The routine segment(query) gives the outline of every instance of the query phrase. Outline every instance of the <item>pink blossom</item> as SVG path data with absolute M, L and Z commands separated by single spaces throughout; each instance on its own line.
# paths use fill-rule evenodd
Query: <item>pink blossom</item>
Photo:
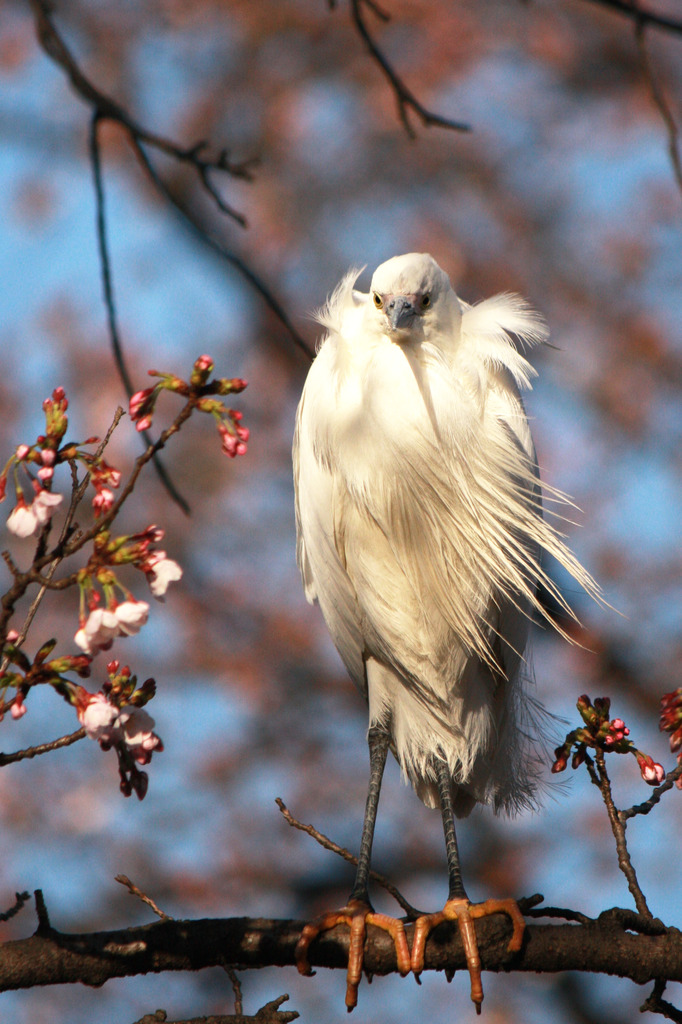
M 30 450 L 29 446 L 25 444 L 22 444 L 17 447 L 16 452 L 16 458 L 20 461 L 24 460 L 28 454 Z
M 121 635 L 136 635 L 147 621 L 149 610 L 149 604 L 143 601 L 127 600 L 114 607 L 113 611 L 118 623 L 119 629 Z
M 149 764 L 154 750 L 160 752 L 164 749 L 160 737 L 153 732 L 155 721 L 145 710 L 135 707 L 125 707 L 120 713 L 117 725 L 122 729 L 122 737 L 135 761 L 141 765 Z
M 27 506 L 24 498 L 20 494 L 16 506 L 10 514 L 7 521 L 7 529 L 18 537 L 25 538 L 37 533 L 50 519 L 56 507 L 63 499 L 62 495 L 52 493 L 43 489 L 39 489 L 32 504 Z
M 167 558 L 165 551 L 156 551 L 150 555 L 145 565 L 150 584 L 150 588 L 155 597 L 160 597 L 166 593 L 169 583 L 181 579 L 183 572 L 181 567 L 174 560 Z
M 109 648 L 114 638 L 120 634 L 119 623 L 114 613 L 107 609 L 97 608 L 90 612 L 86 622 L 76 633 L 74 639 L 77 645 L 83 650 L 85 654 L 93 656 L 100 650 Z
M 42 464 L 46 467 L 50 467 L 54 466 L 56 456 L 54 450 L 49 448 L 43 448 L 40 455 Z
M 17 504 L 10 514 L 7 521 L 7 527 L 9 531 L 18 537 L 22 538 L 26 538 L 36 533 L 40 525 L 32 505 L 27 506 L 23 496 L 19 496 Z
M 62 502 L 63 498 L 62 494 L 54 494 L 44 489 L 38 491 L 33 503 L 34 512 L 41 526 L 48 522 L 57 506 Z
M 102 692 L 95 695 L 88 694 L 90 699 L 84 704 L 79 704 L 77 711 L 78 718 L 85 730 L 88 737 L 100 743 L 107 750 L 119 737 L 118 729 L 116 724 L 119 712 L 118 708 L 108 702 Z
M 107 513 L 112 508 L 115 498 L 113 492 L 107 488 L 102 487 L 96 494 L 92 500 L 93 509 L 96 517 Z
M 43 466 L 38 470 L 37 475 L 40 480 L 44 482 L 51 480 L 54 474 L 54 469 L 49 466 Z
M 128 706 L 121 709 L 110 703 L 102 692 L 93 695 L 83 691 L 87 699 L 79 701 L 77 708 L 78 719 L 85 729 L 88 737 L 100 743 L 102 749 L 107 750 L 114 745 L 125 744 L 134 760 L 140 764 L 149 764 L 153 751 L 161 752 L 164 748 L 160 737 L 153 732 L 155 721 L 144 709 Z

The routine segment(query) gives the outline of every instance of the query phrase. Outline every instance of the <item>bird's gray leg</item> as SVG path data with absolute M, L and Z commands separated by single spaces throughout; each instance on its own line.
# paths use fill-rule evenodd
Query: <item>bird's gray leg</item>
M 348 901 L 358 900 L 370 905 L 368 891 L 372 847 L 381 786 L 390 741 L 390 737 L 385 729 L 378 727 L 371 727 L 368 734 L 370 769 L 369 783 L 355 883 Z
M 508 952 L 518 952 L 521 947 L 525 925 L 517 903 L 511 899 L 491 899 L 479 904 L 470 904 L 463 885 L 456 837 L 451 790 L 451 776 L 446 762 L 439 758 L 435 763 L 435 767 L 441 807 L 449 875 L 449 897 L 442 912 L 422 916 L 416 920 L 411 955 L 411 966 L 417 978 L 424 968 L 425 944 L 431 931 L 445 921 L 456 921 L 459 929 L 471 982 L 471 997 L 479 1014 L 483 997 L 481 977 L 481 964 L 474 922 L 478 918 L 501 912 L 510 915 L 513 927 L 513 933 L 508 946 Z
M 463 885 L 455 825 L 451 786 L 451 777 L 447 763 L 439 758 L 436 762 L 436 771 L 445 841 L 449 880 L 449 900 L 456 899 L 467 899 L 467 895 Z
M 381 785 L 390 739 L 385 728 L 374 727 L 369 730 L 370 776 L 355 883 L 347 904 L 339 910 L 325 914 L 305 926 L 296 947 L 296 960 L 299 971 L 304 974 L 311 974 L 308 958 L 308 950 L 311 944 L 323 931 L 328 931 L 342 922 L 350 927 L 346 998 L 346 1005 L 349 1012 L 357 1003 L 358 987 L 362 974 L 367 924 L 374 925 L 387 932 L 394 941 L 398 971 L 403 975 L 408 973 L 411 965 L 409 949 L 402 920 L 375 913 L 369 901 L 368 888 L 372 846 Z

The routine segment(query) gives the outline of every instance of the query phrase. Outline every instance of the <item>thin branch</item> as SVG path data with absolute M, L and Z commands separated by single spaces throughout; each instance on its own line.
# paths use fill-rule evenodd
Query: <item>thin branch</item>
M 604 801 L 615 840 L 619 866 L 625 877 L 639 913 L 649 918 L 653 917 L 637 879 L 627 846 L 625 821 L 620 818 L 613 799 L 610 782 L 606 769 L 603 749 L 597 747 L 595 756 L 599 777 L 599 787 Z
M 153 899 L 144 893 L 125 875 L 119 873 L 114 880 L 127 887 L 131 895 L 135 896 L 151 908 L 156 915 L 163 920 L 172 920 L 172 918 L 160 909 Z
M 31 897 L 29 892 L 15 893 L 15 904 L 6 911 L 0 914 L 0 921 L 5 922 L 17 915 L 22 909 L 26 902 L 30 900 Z
M 85 729 L 82 728 L 72 733 L 47 743 L 35 746 L 9 754 L 0 753 L 0 767 L 26 759 L 31 759 L 35 757 L 72 744 L 85 737 Z
M 234 1006 L 235 1014 L 242 1014 L 243 1010 L 243 1003 L 241 983 L 239 978 L 235 971 L 230 967 L 226 967 L 226 971 L 231 982 L 233 990 L 235 1002 Z
M 66 72 L 77 95 L 92 108 L 93 119 L 113 121 L 122 127 L 155 187 L 175 208 L 200 239 L 239 271 L 262 298 L 290 335 L 295 344 L 311 358 L 315 355 L 290 321 L 283 308 L 265 284 L 246 263 L 227 249 L 194 221 L 189 213 L 172 195 L 147 156 L 144 146 L 149 146 L 195 168 L 202 183 L 215 202 L 219 198 L 210 178 L 211 172 L 223 172 L 244 180 L 251 180 L 252 161 L 233 163 L 224 148 L 215 159 L 203 159 L 200 154 L 206 146 L 204 140 L 190 147 L 182 147 L 171 141 L 148 130 L 134 120 L 122 106 L 99 90 L 83 73 L 51 19 L 45 0 L 30 0 L 34 14 L 38 39 L 45 52 Z M 218 207 L 243 226 L 247 224 L 243 216 L 228 206 L 221 197 Z
M 673 113 L 664 93 L 655 75 L 645 36 L 646 26 L 642 18 L 638 17 L 635 26 L 635 39 L 637 44 L 641 67 L 654 103 L 660 114 L 667 133 L 667 147 L 674 175 L 678 188 L 682 194 L 682 159 L 680 152 L 679 131 Z M 633 8 L 640 14 L 640 7 L 633 1 Z
M 388 15 L 371 0 L 351 0 L 350 5 L 352 21 L 372 57 L 387 78 L 394 92 L 398 107 L 399 118 L 408 135 L 413 139 L 416 134 L 409 120 L 409 110 L 418 116 L 423 126 L 436 126 L 466 133 L 472 129 L 470 125 L 450 119 L 434 113 L 425 108 L 402 80 L 375 41 L 368 28 L 364 17 L 363 6 L 367 6 L 376 15 L 384 21 L 388 21 Z
M 652 991 L 648 998 L 640 1007 L 640 1012 L 648 1012 L 657 1013 L 678 1024 L 682 1024 L 682 1012 L 667 1001 L 661 998 L 666 986 L 666 981 L 659 979 L 654 983 Z
M 535 918 L 542 918 L 547 917 L 558 918 L 582 924 L 590 924 L 595 920 L 580 912 L 569 909 L 545 906 L 542 907 L 522 908 L 522 912 L 525 916 L 529 916 Z
M 110 340 L 118 372 L 128 397 L 132 396 L 135 390 L 124 356 L 118 327 L 107 232 L 105 199 L 98 130 L 102 117 L 98 109 L 94 109 L 91 119 L 89 137 L 89 150 L 94 182 L 96 205 L 96 228 L 100 260 L 101 274 Z M 174 502 L 188 515 L 190 510 L 188 502 L 178 491 L 159 457 L 156 453 L 153 458 L 154 465 L 162 484 Z M 146 430 L 142 436 L 147 445 L 152 443 L 151 435 Z
M 315 355 L 314 351 L 296 329 L 283 307 L 263 281 L 244 260 L 228 249 L 209 231 L 197 223 L 192 214 L 182 202 L 171 191 L 159 175 L 139 140 L 133 138 L 131 142 L 136 153 L 154 186 L 162 197 L 169 203 L 179 216 L 183 224 L 206 245 L 237 270 L 260 296 L 284 326 L 296 346 L 304 352 L 308 359 L 312 360 Z
M 658 804 L 663 794 L 672 789 L 675 784 L 682 776 L 682 762 L 677 767 L 667 774 L 665 781 L 659 786 L 654 789 L 650 797 L 645 801 L 639 804 L 618 812 L 620 820 L 624 822 L 637 815 L 641 814 L 646 815 Z
M 207 142 L 201 141 L 189 147 L 183 147 L 166 138 L 148 130 L 138 122 L 117 102 L 103 93 L 88 79 L 71 53 L 63 38 L 54 25 L 48 5 L 44 0 L 30 0 L 34 13 L 38 38 L 45 52 L 65 70 L 76 93 L 91 106 L 97 117 L 119 123 L 132 136 L 178 161 L 191 165 L 197 172 L 202 181 L 208 181 L 209 171 L 219 171 L 244 180 L 252 180 L 251 168 L 253 161 L 234 163 L 230 161 L 227 150 L 223 149 L 216 158 L 203 159 L 200 155 L 207 147 Z M 245 218 L 222 201 L 218 204 L 220 209 L 241 225 L 245 226 Z M 212 186 L 209 190 L 214 198 L 216 192 Z
M 319 831 L 314 826 L 304 824 L 293 817 L 280 797 L 275 801 L 286 821 L 293 827 L 304 832 L 312 837 L 324 848 L 336 854 L 353 865 L 357 865 L 357 858 L 346 849 L 340 846 Z M 383 876 L 372 870 L 369 876 L 380 885 L 392 896 L 405 912 L 410 920 L 415 920 L 421 913 L 408 902 L 394 885 Z

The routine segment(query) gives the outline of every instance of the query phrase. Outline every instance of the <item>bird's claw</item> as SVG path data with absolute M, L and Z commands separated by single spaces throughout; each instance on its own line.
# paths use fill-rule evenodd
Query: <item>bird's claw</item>
M 347 974 L 346 1005 L 349 1012 L 357 1005 L 358 988 L 363 968 L 364 947 L 367 925 L 374 925 L 389 933 L 394 943 L 398 970 L 403 977 L 411 970 L 411 959 L 403 922 L 399 919 L 376 913 L 367 901 L 353 899 L 344 907 L 336 911 L 326 913 L 305 925 L 296 947 L 295 956 L 297 967 L 300 973 L 306 975 L 314 974 L 308 961 L 308 950 L 311 944 L 322 932 L 327 931 L 342 923 L 349 925 L 350 937 Z
M 516 901 L 512 899 L 491 899 L 478 904 L 472 904 L 465 898 L 447 900 L 444 909 L 437 913 L 420 916 L 415 924 L 411 958 L 411 968 L 417 979 L 424 968 L 424 957 L 426 940 L 433 929 L 445 921 L 457 921 L 463 946 L 471 984 L 471 998 L 476 1006 L 477 1013 L 481 1012 L 483 993 L 481 977 L 481 964 L 474 922 L 475 919 L 497 913 L 505 913 L 512 919 L 513 933 L 508 945 L 508 952 L 518 952 L 521 948 L 525 926 L 524 920 Z

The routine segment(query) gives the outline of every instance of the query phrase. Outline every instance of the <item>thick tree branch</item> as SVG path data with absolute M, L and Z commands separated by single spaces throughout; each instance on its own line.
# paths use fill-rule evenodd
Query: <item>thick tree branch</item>
M 303 921 L 234 918 L 187 921 L 163 920 L 142 927 L 85 934 L 67 934 L 48 927 L 29 938 L 8 942 L 0 946 L 0 992 L 42 985 L 77 983 L 99 986 L 111 978 L 169 971 L 194 971 L 213 966 L 239 965 L 243 969 L 270 966 L 293 966 Z M 569 970 L 620 976 L 641 984 L 660 978 L 682 982 L 682 932 L 642 918 L 634 912 L 614 909 L 585 924 L 529 924 L 520 954 L 508 954 L 509 925 L 504 915 L 483 919 L 476 925 L 484 970 L 550 973 Z M 426 970 L 458 970 L 466 967 L 458 930 L 445 924 L 436 930 L 426 945 Z M 340 925 L 314 942 L 309 953 L 312 965 L 345 969 L 348 949 L 348 931 Z M 370 974 L 388 974 L 396 971 L 394 944 L 384 932 L 370 926 L 364 964 Z M 408 939 L 413 926 L 407 925 Z

